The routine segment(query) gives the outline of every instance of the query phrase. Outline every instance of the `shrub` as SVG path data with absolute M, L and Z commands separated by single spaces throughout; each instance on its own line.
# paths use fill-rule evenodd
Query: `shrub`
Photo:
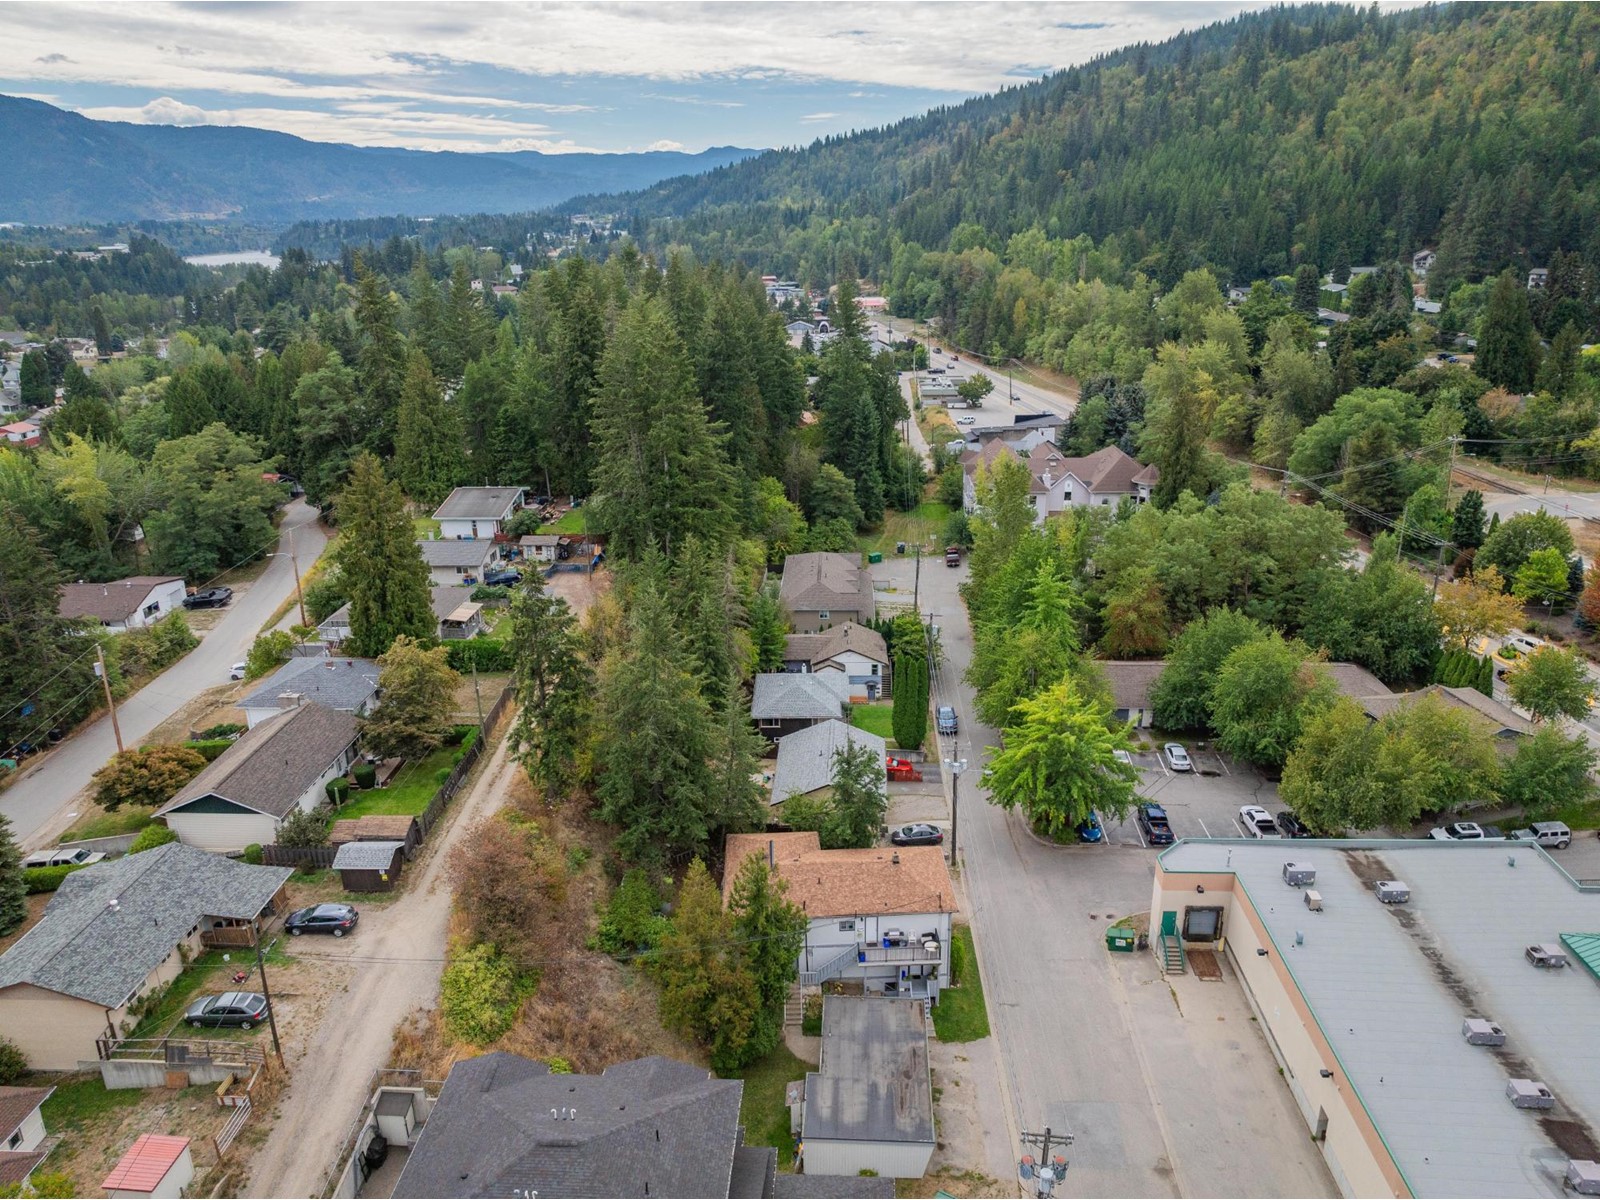
M 570 1061 L 560 1057 L 552 1057 L 546 1060 L 547 1067 L 551 1075 L 569 1074 L 573 1073 Z
M 236 723 L 222 723 L 198 732 L 194 741 L 211 741 L 235 738 L 247 730 L 245 725 Z
M 352 775 L 356 786 L 363 790 L 369 790 L 376 786 L 376 778 L 377 774 L 375 766 L 366 762 L 360 762 L 353 767 Z
M 190 741 L 185 743 L 185 747 L 196 751 L 208 762 L 214 761 L 233 744 L 234 739 L 226 737 Z
M 449 666 L 458 672 L 469 673 L 475 669 L 480 673 L 505 672 L 513 669 L 512 656 L 507 643 L 487 636 L 446 643 L 446 656 Z
M 206 766 L 207 758 L 193 747 L 155 745 L 139 749 L 119 752 L 93 776 L 96 801 L 108 811 L 113 811 L 125 804 L 152 807 L 163 803 L 194 778 Z
M 13 1085 L 28 1072 L 28 1065 L 25 1056 L 18 1046 L 8 1038 L 0 1037 L 0 1085 L 7 1086 Z
M 480 1047 L 493 1042 L 509 1029 L 516 1015 L 519 1000 L 526 989 L 509 958 L 488 944 L 475 944 L 457 955 L 442 973 L 440 985 L 440 1009 L 447 1030 L 458 1039 Z
M 330 802 L 335 805 L 342 805 L 348 797 L 350 789 L 349 781 L 341 776 L 328 781 L 324 788 Z
M 199 644 L 199 639 L 195 636 L 182 613 L 172 613 L 150 626 L 126 631 L 109 641 L 108 657 L 114 657 L 121 676 L 128 677 L 152 674 L 171 664 Z
M 135 854 L 178 840 L 178 835 L 165 824 L 153 823 L 141 830 L 130 847 L 128 853 Z
M 449 732 L 445 735 L 443 744 L 447 746 L 456 746 L 461 745 L 468 735 L 474 731 L 476 727 L 469 725 L 458 725 L 452 727 Z
M 278 829 L 277 844 L 287 847 L 314 847 L 326 845 L 328 838 L 327 817 L 328 811 L 324 806 L 310 811 L 297 810 L 284 819 Z
M 807 1036 L 821 1036 L 822 1024 L 823 997 L 819 994 L 809 995 L 805 998 L 802 1017 L 802 1035 Z
M 618 956 L 649 949 L 657 944 L 667 929 L 667 922 L 660 914 L 661 896 L 644 870 L 637 868 L 628 872 L 612 896 L 600 920 L 594 941 L 596 947 L 606 953 Z
M 59 866 L 28 868 L 24 869 L 23 876 L 28 894 L 36 894 L 56 891 L 67 875 L 84 868 L 84 864 L 64 864 Z
M 470 596 L 471 601 L 479 603 L 504 603 L 509 597 L 512 591 L 509 587 L 501 585 L 480 585 L 475 587 Z
M 250 865 L 261 865 L 263 861 L 263 850 L 260 843 L 252 843 L 244 848 L 241 857 L 243 862 Z
M 323 573 L 313 582 L 307 583 L 302 591 L 309 619 L 314 623 L 321 623 L 350 600 L 341 572 L 337 567 Z
M 449 778 L 452 772 L 452 768 L 448 767 L 440 767 L 435 774 L 435 779 L 438 784 L 443 785 Z

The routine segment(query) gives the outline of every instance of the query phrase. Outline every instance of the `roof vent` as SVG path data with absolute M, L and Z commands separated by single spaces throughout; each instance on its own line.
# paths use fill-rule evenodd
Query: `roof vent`
M 1567 1167 L 1566 1184 L 1579 1195 L 1600 1196 L 1600 1163 L 1588 1160 L 1570 1160 Z
M 1283 864 L 1282 871 L 1282 877 L 1285 883 L 1292 887 L 1308 887 L 1314 884 L 1316 880 L 1316 872 L 1313 866 L 1307 863 L 1288 862 Z
M 1507 1082 L 1506 1095 L 1517 1108 L 1546 1110 L 1553 1108 L 1555 1103 L 1553 1093 L 1541 1082 L 1525 1079 L 1512 1079 Z
M 1409 885 L 1401 881 L 1381 880 L 1375 882 L 1374 889 L 1378 899 L 1385 904 L 1403 904 L 1408 902 L 1410 897 Z
M 1527 960 L 1533 965 L 1540 968 L 1558 969 L 1567 966 L 1567 953 L 1557 944 L 1535 944 L 1527 947 L 1525 953 Z
M 1507 1039 L 1502 1028 L 1493 1022 L 1479 1018 L 1466 1018 L 1462 1028 L 1462 1034 L 1468 1043 L 1474 1045 L 1503 1046 Z

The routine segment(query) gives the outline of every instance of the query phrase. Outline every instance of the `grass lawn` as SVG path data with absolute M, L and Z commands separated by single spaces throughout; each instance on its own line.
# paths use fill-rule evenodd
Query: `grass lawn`
M 440 522 L 430 517 L 418 517 L 413 519 L 414 534 L 417 539 L 438 538 L 441 527 Z
M 542 534 L 580 534 L 586 532 L 586 517 L 584 508 L 577 508 L 568 511 L 557 522 L 541 526 L 538 532 Z
M 781 1042 L 769 1055 L 732 1076 L 744 1080 L 740 1119 L 746 1129 L 746 1143 L 776 1147 L 779 1170 L 792 1170 L 794 1163 L 794 1140 L 790 1132 L 790 1114 L 785 1102 L 785 1084 L 804 1078 L 807 1072 L 816 1070 L 816 1066 L 798 1058 Z
M 141 1017 L 140 1021 L 129 1036 L 135 1038 L 161 1037 L 168 1033 L 189 1003 L 205 984 L 208 978 L 223 962 L 223 951 L 210 950 L 201 954 L 188 964 L 168 988 L 161 993 L 159 1001 Z
M 58 839 L 63 842 L 115 836 L 139 832 L 151 823 L 154 809 L 136 806 L 125 807 L 113 812 L 108 812 L 95 806 Z
M 74 1079 L 54 1084 L 55 1092 L 42 1106 L 42 1116 L 46 1126 L 54 1134 L 80 1130 L 86 1124 L 105 1113 L 138 1104 L 145 1096 L 143 1089 L 131 1088 L 111 1090 L 106 1088 L 98 1073 L 82 1078 Z
M 951 953 L 952 987 L 941 992 L 933 1011 L 933 1021 L 938 1038 L 945 1042 L 963 1042 L 976 1040 L 989 1036 L 990 1029 L 979 970 L 969 925 L 955 925 L 952 931 Z
M 894 554 L 897 543 L 905 542 L 909 549 L 919 543 L 924 546 L 924 558 L 942 550 L 942 540 L 944 529 L 952 510 L 946 505 L 937 501 L 924 501 L 908 514 L 887 509 L 880 533 L 862 535 L 861 546 L 864 552 L 876 551 L 888 555 Z M 943 566 L 942 561 L 931 565 Z
M 477 729 L 473 728 L 459 747 L 444 746 L 419 762 L 407 764 L 387 787 L 353 794 L 351 800 L 335 812 L 335 819 L 351 819 L 370 814 L 394 815 L 398 814 L 419 815 L 425 810 L 440 785 L 439 772 L 453 767 L 457 755 L 466 749 L 477 736 Z
M 1600 828 L 1600 801 L 1591 800 L 1561 809 L 1552 814 L 1546 819 L 1562 821 L 1574 830 L 1590 830 Z
M 851 724 L 892 742 L 892 704 L 888 703 L 854 704 L 851 709 Z

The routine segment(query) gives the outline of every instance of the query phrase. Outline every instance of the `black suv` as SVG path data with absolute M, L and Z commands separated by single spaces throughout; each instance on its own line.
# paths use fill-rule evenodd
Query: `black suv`
M 324 903 L 293 912 L 286 918 L 284 927 L 291 936 L 299 936 L 306 933 L 324 933 L 341 938 L 354 929 L 359 919 L 359 912 L 348 904 Z
M 1294 838 L 1306 838 L 1314 836 L 1292 811 L 1284 810 L 1277 815 L 1276 822 L 1279 829 L 1285 837 Z
M 517 586 L 521 581 L 521 575 L 516 571 L 507 567 L 496 567 L 485 570 L 482 581 L 485 586 Z

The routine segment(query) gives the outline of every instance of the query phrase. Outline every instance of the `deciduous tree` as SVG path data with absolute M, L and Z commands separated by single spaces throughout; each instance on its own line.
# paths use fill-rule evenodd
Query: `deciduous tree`
M 1505 764 L 1500 791 L 1504 803 L 1520 806 L 1531 819 L 1577 807 L 1590 799 L 1596 790 L 1591 775 L 1597 760 L 1597 752 L 1584 737 L 1567 737 L 1552 723 L 1537 728 L 1531 737 L 1521 739 L 1514 754 Z
M 1208 727 L 1210 692 L 1218 672 L 1229 655 L 1238 647 L 1265 639 L 1269 630 L 1259 622 L 1232 609 L 1220 607 L 1188 626 L 1174 642 L 1167 658 L 1167 664 L 1151 693 L 1151 700 L 1156 723 L 1168 729 L 1202 729 Z
M 1287 640 L 1275 632 L 1263 640 L 1250 642 L 1230 652 L 1214 678 L 1209 699 L 1210 724 L 1217 732 L 1219 745 L 1227 752 L 1250 762 L 1280 767 L 1295 744 L 1308 717 L 1329 705 L 1337 693 L 1332 681 L 1302 642 Z
M 206 766 L 206 759 L 196 750 L 185 746 L 159 744 L 150 747 L 119 752 L 93 776 L 97 804 L 109 811 L 114 811 L 124 804 L 151 807 L 164 803 L 195 777 Z
M 416 761 L 439 748 L 450 729 L 460 675 L 448 665 L 446 648 L 440 646 L 428 650 L 403 633 L 395 638 L 386 652 L 378 658 L 381 703 L 362 720 L 362 741 L 369 750 L 383 757 L 396 756 Z
M 1506 594 L 1499 568 L 1486 564 L 1468 577 L 1441 584 L 1434 605 L 1441 627 L 1441 635 L 1446 646 L 1461 649 L 1471 648 L 1481 637 L 1499 637 L 1514 627 L 1521 617 L 1521 606 L 1514 597 Z
M 1538 723 L 1562 715 L 1575 719 L 1588 715 L 1595 689 L 1595 683 L 1582 656 L 1574 650 L 1543 646 L 1523 656 L 1507 673 L 1506 680 L 1512 699 L 1531 713 Z

